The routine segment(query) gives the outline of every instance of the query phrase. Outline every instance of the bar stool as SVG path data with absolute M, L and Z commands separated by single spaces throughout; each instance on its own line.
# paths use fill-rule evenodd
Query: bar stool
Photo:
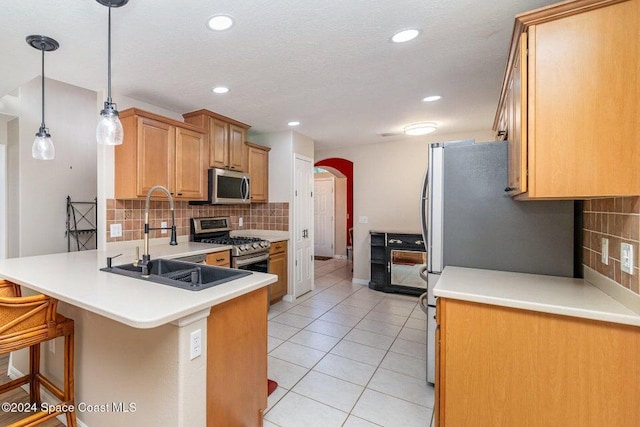
M 0 386 L 0 394 L 29 383 L 30 403 L 41 404 L 40 385 L 51 392 L 61 403 L 56 408 L 60 411 L 40 411 L 10 425 L 10 427 L 19 427 L 36 426 L 65 412 L 68 427 L 76 427 L 77 423 L 74 408 L 74 375 L 73 371 L 74 357 L 74 321 L 57 313 L 57 300 L 45 295 L 22 296 L 19 285 L 0 278 L 0 355 L 24 348 L 29 347 L 30 368 L 28 374 Z M 64 390 L 60 389 L 40 373 L 40 342 L 64 336 Z

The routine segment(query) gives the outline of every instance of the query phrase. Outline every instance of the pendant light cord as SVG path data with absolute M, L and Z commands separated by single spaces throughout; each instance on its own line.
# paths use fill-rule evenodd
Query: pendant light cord
M 112 104 L 111 91 L 111 4 L 109 4 L 108 21 L 108 96 L 107 101 L 110 106 Z
M 42 57 L 42 83 L 41 87 L 42 93 L 42 119 L 41 124 L 40 131 L 43 131 L 45 128 L 45 73 L 44 68 L 45 46 L 44 41 L 41 45 Z

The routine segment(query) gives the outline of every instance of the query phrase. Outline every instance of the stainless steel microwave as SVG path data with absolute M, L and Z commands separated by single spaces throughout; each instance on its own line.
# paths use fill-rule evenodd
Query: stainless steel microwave
M 250 179 L 249 175 L 241 172 L 232 171 L 216 168 L 210 168 L 208 171 L 208 200 L 204 201 L 193 201 L 189 204 L 246 204 L 250 203 Z

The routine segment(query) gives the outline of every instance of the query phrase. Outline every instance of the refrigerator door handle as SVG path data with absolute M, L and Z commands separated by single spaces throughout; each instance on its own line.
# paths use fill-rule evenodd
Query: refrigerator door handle
M 427 266 L 424 266 L 420 268 L 419 273 L 420 277 L 427 283 L 428 283 L 428 277 L 426 273 L 427 271 Z

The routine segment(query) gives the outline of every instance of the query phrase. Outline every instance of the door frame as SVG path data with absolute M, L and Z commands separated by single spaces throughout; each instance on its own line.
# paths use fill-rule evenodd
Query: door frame
M 288 293 L 283 299 L 290 302 L 295 300 L 297 292 L 296 287 L 296 254 L 298 249 L 297 240 L 298 233 L 301 233 L 299 213 L 296 208 L 296 204 L 295 191 L 298 186 L 297 175 L 297 163 L 299 160 L 309 162 L 311 169 L 311 181 L 313 181 L 313 169 L 314 163 L 313 159 L 298 153 L 293 153 L 292 182 L 291 194 L 292 206 L 291 225 L 292 223 L 291 236 L 291 251 L 289 275 L 291 279 Z M 310 259 L 305 261 L 310 262 L 309 274 L 311 283 L 309 289 L 314 290 L 315 286 L 314 279 L 314 270 L 312 261 L 313 255 L 314 224 L 313 211 L 313 195 L 312 198 L 307 220 L 308 226 L 308 238 L 311 243 L 311 255 Z M 310 182 L 312 188 L 313 182 Z

